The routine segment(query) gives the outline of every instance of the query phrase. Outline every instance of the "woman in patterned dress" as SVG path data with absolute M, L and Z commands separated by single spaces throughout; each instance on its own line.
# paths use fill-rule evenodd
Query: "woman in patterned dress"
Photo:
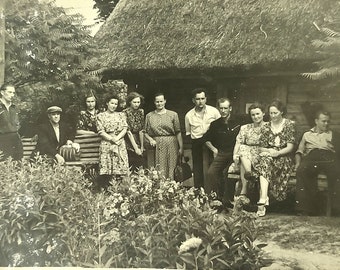
M 155 95 L 154 103 L 157 110 L 151 112 L 146 115 L 145 126 L 145 136 L 148 140 L 151 146 L 155 148 L 155 164 L 161 171 L 166 178 L 174 179 L 174 170 L 177 162 L 177 158 L 183 154 L 183 143 L 178 115 L 176 112 L 165 109 L 166 100 L 164 94 L 159 93 Z
M 143 155 L 144 151 L 144 131 L 143 133 L 144 125 L 144 110 L 140 107 L 144 101 L 144 97 L 136 92 L 132 92 L 127 96 L 126 103 L 130 106 L 122 111 L 126 114 L 128 126 L 127 137 L 128 137 L 126 141 L 128 154 L 129 164 L 133 173 L 137 169 L 145 166 L 145 159 Z
M 270 192 L 273 197 L 278 200 L 285 200 L 287 193 L 287 186 L 290 174 L 293 172 L 294 164 L 291 154 L 293 152 L 295 140 L 295 126 L 294 122 L 288 119 L 284 118 L 286 111 L 284 106 L 280 101 L 276 100 L 269 105 L 269 110 L 270 122 L 266 123 L 261 129 L 260 146 L 260 157 L 257 164 L 254 166 L 260 177 L 260 199 L 258 203 L 258 216 L 264 216 L 266 212 L 265 206 L 269 204 L 268 193 L 268 188 L 270 184 Z
M 126 120 L 126 115 L 122 112 L 115 112 L 119 104 L 119 98 L 115 95 L 110 95 L 106 100 L 107 110 L 97 115 L 97 125 L 98 133 L 102 138 L 99 150 L 99 175 L 121 176 L 127 174 L 129 168 L 127 151 L 124 139 L 128 126 Z
M 251 173 L 253 164 L 257 163 L 259 151 L 259 146 L 261 131 L 261 129 L 264 123 L 263 119 L 265 114 L 265 110 L 263 105 L 259 103 L 255 102 L 249 107 L 248 112 L 252 119 L 253 123 L 248 124 L 241 126 L 239 133 L 236 139 L 236 143 L 234 148 L 233 159 L 236 165 L 240 164 L 240 176 L 242 185 L 241 190 L 239 196 L 247 196 L 247 180 L 251 180 L 253 177 Z
M 99 112 L 96 108 L 96 99 L 92 92 L 91 94 L 85 97 L 85 102 L 86 110 L 84 111 L 80 111 L 80 113 L 77 125 L 77 135 L 89 135 L 96 134 L 97 132 L 96 117 Z

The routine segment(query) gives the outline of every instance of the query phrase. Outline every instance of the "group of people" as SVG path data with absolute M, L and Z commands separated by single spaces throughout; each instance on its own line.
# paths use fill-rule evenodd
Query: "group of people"
M 259 200 L 257 204 L 257 216 L 265 216 L 266 208 L 269 204 L 269 196 L 279 201 L 286 199 L 289 178 L 295 170 L 297 180 L 296 209 L 300 214 L 313 215 L 319 210 L 317 192 L 317 177 L 320 172 L 327 174 L 328 188 L 334 197 L 340 197 L 340 137 L 338 133 L 331 130 L 329 125 L 331 116 L 327 110 L 317 110 L 314 115 L 315 127 L 303 134 L 302 140 L 296 140 L 295 122 L 286 118 L 286 108 L 280 100 L 273 100 L 268 107 L 269 121 L 265 122 L 264 117 L 267 112 L 262 104 L 255 102 L 247 109 L 253 123 L 243 125 L 231 114 L 232 110 L 231 101 L 227 98 L 220 98 L 217 102 L 217 109 L 206 104 L 206 94 L 204 89 L 196 89 L 193 93 L 193 101 L 196 106 L 185 115 L 186 134 L 191 136 L 195 187 L 204 187 L 207 192 L 216 192 L 219 199 L 226 203 L 231 199 L 232 192 L 225 194 L 227 183 L 223 171 L 233 163 L 240 168 L 241 187 L 239 192 L 235 194 L 234 199 L 247 196 L 247 189 L 249 181 L 255 181 L 259 179 L 260 186 L 259 195 Z M 202 151 L 204 143 L 213 153 L 214 158 L 208 170 L 206 179 L 204 179 L 202 160 Z
M 266 210 L 265 206 L 269 205 L 268 187 L 276 199 L 281 200 L 286 197 L 287 184 L 290 175 L 294 168 L 293 161 L 291 154 L 294 149 L 295 137 L 295 127 L 292 121 L 284 117 L 286 112 L 282 103 L 276 99 L 269 106 L 270 122 L 264 122 L 265 108 L 259 103 L 254 103 L 247 109 L 253 123 L 244 125 L 232 115 L 232 104 L 228 98 L 220 98 L 217 102 L 217 109 L 205 104 L 206 100 L 204 89 L 199 89 L 194 94 L 193 101 L 197 106 L 186 114 L 186 132 L 191 135 L 192 143 L 194 175 L 195 187 L 203 186 L 207 192 L 215 192 L 222 201 L 227 202 L 232 198 L 224 193 L 226 181 L 223 172 L 227 168 L 233 163 L 240 166 L 240 175 L 242 186 L 240 194 L 236 194 L 236 198 L 240 196 L 247 196 L 247 188 L 248 182 L 256 178 L 260 178 L 260 195 L 257 214 L 264 217 Z M 202 181 L 203 176 L 201 161 L 203 155 L 196 152 L 201 151 L 204 143 L 212 151 L 214 158 L 209 167 L 206 179 Z
M 241 187 L 239 192 L 234 195 L 235 199 L 248 195 L 248 182 L 259 178 L 260 187 L 257 214 L 263 217 L 266 213 L 266 207 L 269 203 L 269 197 L 279 200 L 286 199 L 288 180 L 293 171 L 297 170 L 297 185 L 304 196 L 298 196 L 298 210 L 311 214 L 317 204 L 315 193 L 317 192 L 316 181 L 317 174 L 322 171 L 327 175 L 330 188 L 337 194 L 339 187 L 340 136 L 329 128 L 330 114 L 326 111 L 318 111 L 315 116 L 315 126 L 304 134 L 298 145 L 295 136 L 295 123 L 285 117 L 287 111 L 281 101 L 275 100 L 268 105 L 269 122 L 265 122 L 264 117 L 267 112 L 262 104 L 255 102 L 247 109 L 252 123 L 243 125 L 232 113 L 232 104 L 228 98 L 218 98 L 216 108 L 207 104 L 206 89 L 198 88 L 192 91 L 193 108 L 185 114 L 185 134 L 191 137 L 194 185 L 197 188 L 204 188 L 207 193 L 215 192 L 221 201 L 228 203 L 230 197 L 224 191 L 230 192 L 223 171 L 233 163 L 240 168 Z M 99 112 L 96 98 L 92 93 L 85 98 L 86 109 L 80 112 L 76 131 L 78 135 L 97 134 L 102 138 L 99 150 L 99 174 L 106 176 L 122 176 L 128 174 L 129 170 L 135 171 L 146 166 L 145 147 L 147 143 L 155 149 L 155 163 L 165 178 L 173 179 L 175 166 L 183 153 L 183 142 L 179 118 L 176 112 L 166 109 L 166 97 L 162 92 L 154 95 L 155 110 L 145 116 L 142 107 L 145 98 L 137 92 L 130 92 L 125 103 L 129 106 L 122 111 L 118 111 L 120 99 L 115 95 L 108 95 L 105 101 L 106 110 Z M 48 121 L 37 128 L 38 139 L 35 153 L 39 153 L 58 163 L 65 163 L 65 158 L 59 150 L 65 146 L 79 153 L 79 144 L 74 143 L 74 134 L 60 119 L 62 109 L 57 106 L 52 106 L 47 109 Z M 4 157 L 10 156 L 18 160 L 22 158 L 22 145 L 18 133 L 19 123 L 16 109 L 12 101 L 16 89 L 10 85 L 5 85 L 1 88 L 0 109 L 0 147 Z M 205 178 L 203 170 L 203 150 L 204 144 L 212 152 L 213 158 Z

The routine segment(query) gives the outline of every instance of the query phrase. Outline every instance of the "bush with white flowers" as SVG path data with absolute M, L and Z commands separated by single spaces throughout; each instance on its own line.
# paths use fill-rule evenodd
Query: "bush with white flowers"
M 81 171 L 69 167 L 59 166 L 53 167 L 40 159 L 33 163 L 6 161 L 0 163 L 0 266 L 72 266 L 93 267 L 207 269 L 259 269 L 263 264 L 260 250 L 254 243 L 256 232 L 255 217 L 242 211 L 237 211 L 227 215 L 218 214 L 210 207 L 219 203 L 214 198 L 204 193 L 203 189 L 186 188 L 175 182 L 163 178 L 154 169 L 142 171 L 137 175 L 131 175 L 120 180 L 113 181 L 106 191 L 99 192 L 94 190 Z

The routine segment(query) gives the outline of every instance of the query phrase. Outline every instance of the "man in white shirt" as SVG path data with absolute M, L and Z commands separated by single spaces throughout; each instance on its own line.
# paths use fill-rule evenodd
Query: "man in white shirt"
M 185 118 L 185 123 L 186 135 L 190 135 L 192 144 L 192 158 L 193 162 L 194 184 L 196 188 L 204 187 L 203 160 L 203 147 L 202 149 L 204 143 L 203 136 L 206 133 L 210 126 L 210 123 L 220 117 L 219 111 L 214 107 L 206 104 L 207 99 L 206 96 L 206 90 L 202 88 L 197 88 L 192 91 L 192 100 L 195 105 L 195 107 L 186 113 Z

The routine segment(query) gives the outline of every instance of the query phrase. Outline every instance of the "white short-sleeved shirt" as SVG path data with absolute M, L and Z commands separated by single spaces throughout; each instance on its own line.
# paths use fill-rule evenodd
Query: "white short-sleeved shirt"
M 214 107 L 209 105 L 206 105 L 202 114 L 197 113 L 194 108 L 187 112 L 185 116 L 185 125 L 186 135 L 191 135 L 191 139 L 196 139 L 200 138 L 206 133 L 210 126 L 210 123 L 215 120 L 219 118 L 220 118 L 220 114 L 218 110 Z

